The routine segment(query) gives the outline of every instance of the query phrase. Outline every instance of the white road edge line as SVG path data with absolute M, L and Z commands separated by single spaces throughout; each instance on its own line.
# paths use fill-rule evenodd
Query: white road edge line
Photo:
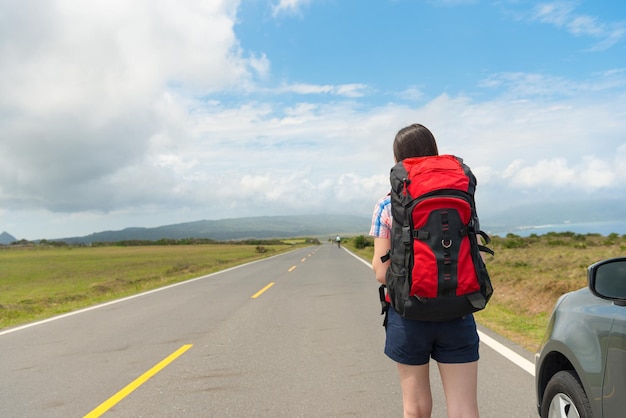
M 535 375 L 535 370 L 534 363 L 526 359 L 504 345 L 480 331 L 478 331 L 480 341 L 484 343 L 497 352 L 527 372 L 534 377 Z
M 534 363 L 526 359 L 504 345 L 480 331 L 478 331 L 480 341 L 484 343 L 492 349 L 533 376 L 535 376 L 535 370 Z M 371 264 L 361 258 L 344 247 L 343 249 L 358 260 L 362 262 L 370 268 L 372 268 Z

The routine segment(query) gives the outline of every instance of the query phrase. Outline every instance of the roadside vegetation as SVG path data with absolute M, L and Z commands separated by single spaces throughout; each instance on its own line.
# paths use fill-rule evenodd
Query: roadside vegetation
M 477 321 L 531 351 L 536 351 L 541 341 L 551 312 L 558 298 L 564 293 L 582 288 L 587 286 L 587 266 L 603 259 L 626 255 L 626 235 L 613 234 L 606 236 L 595 234 L 578 234 L 570 232 L 525 236 L 510 234 L 505 237 L 494 237 L 489 247 L 495 251 L 495 256 L 486 255 L 486 261 L 494 289 L 494 293 L 486 309 L 476 314 Z M 345 245 L 371 263 L 373 254 L 373 241 L 371 237 L 357 236 L 347 241 Z
M 253 240 L 223 243 L 205 240 L 124 241 L 112 244 L 96 243 L 89 247 L 53 242 L 30 243 L 24 240 L 8 246 L 0 246 L 0 329 L 48 317 L 222 270 L 240 264 L 281 253 L 302 245 L 320 244 L 317 239 L 300 238 L 287 240 Z M 546 327 L 549 316 L 558 298 L 564 293 L 585 287 L 587 283 L 586 270 L 588 266 L 602 259 L 626 255 L 626 235 L 612 234 L 608 236 L 565 232 L 523 237 L 512 234 L 502 237 L 494 237 L 490 246 L 496 253 L 494 257 L 487 255 L 486 260 L 494 288 L 494 294 L 487 308 L 475 315 L 480 323 L 531 351 L 537 350 Z M 358 236 L 343 239 L 341 243 L 370 263 L 373 253 L 373 241 L 371 237 Z
M 164 240 L 157 242 L 127 241 L 110 244 L 100 243 L 89 246 L 74 246 L 56 242 L 45 242 L 33 243 L 21 241 L 9 246 L 0 246 L 0 329 L 33 321 L 178 282 L 290 250 L 298 246 L 320 242 L 316 239 L 301 238 L 287 241 L 273 240 L 255 240 L 221 243 L 192 240 Z

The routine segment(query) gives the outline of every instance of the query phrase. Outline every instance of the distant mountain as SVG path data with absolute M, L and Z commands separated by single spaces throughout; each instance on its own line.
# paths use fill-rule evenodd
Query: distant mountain
M 370 218 L 347 215 L 310 215 L 308 216 L 275 216 L 212 220 L 204 220 L 149 228 L 131 227 L 117 231 L 106 231 L 94 233 L 86 236 L 56 239 L 70 243 L 116 242 L 127 240 L 149 240 L 154 241 L 162 239 L 204 238 L 219 241 L 254 239 L 288 238 L 293 237 L 321 237 L 337 234 L 343 235 L 368 234 L 371 222 Z
M 304 237 L 315 237 L 323 239 L 338 234 L 346 236 L 351 235 L 367 235 L 371 224 L 371 217 L 351 215 L 319 215 L 274 216 L 205 220 L 161 226 L 152 228 L 130 227 L 122 230 L 97 232 L 86 236 L 52 239 L 69 243 L 115 242 L 129 240 L 139 240 L 156 241 L 162 239 L 204 238 L 218 241 Z M 482 229 L 491 234 L 503 236 L 510 232 L 516 233 L 520 231 L 544 233 L 550 231 L 570 230 L 581 233 L 590 232 L 626 234 L 626 199 L 596 199 L 567 202 L 531 202 L 504 210 L 484 209 L 479 212 Z M 18 240 L 5 231 L 0 236 L 0 245 L 7 245 Z M 609 225 L 602 228 L 595 224 L 605 223 Z
M 5 231 L 3 231 L 0 235 L 0 245 L 8 245 L 18 240 L 10 234 Z

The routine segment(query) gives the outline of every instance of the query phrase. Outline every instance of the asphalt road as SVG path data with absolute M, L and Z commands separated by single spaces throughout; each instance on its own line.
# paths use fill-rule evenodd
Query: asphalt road
M 199 417 L 402 417 L 401 398 L 395 365 L 383 355 L 384 334 L 376 284 L 369 266 L 343 249 L 328 245 L 306 248 L 130 298 L 23 327 L 0 331 L 0 417 Z M 491 346 L 481 342 L 481 360 L 479 364 L 479 401 L 482 418 L 536 417 L 531 366 L 532 355 L 483 328 L 481 335 Z M 435 363 L 431 368 L 434 402 L 433 418 L 445 417 L 445 404 Z M 492 348 L 494 340 L 504 344 L 506 357 Z

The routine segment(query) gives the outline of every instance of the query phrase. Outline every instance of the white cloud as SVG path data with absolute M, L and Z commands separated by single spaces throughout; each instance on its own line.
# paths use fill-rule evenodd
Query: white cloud
M 348 84 L 338 85 L 336 89 L 338 95 L 346 97 L 356 98 L 364 95 L 362 91 L 368 86 L 362 84 L 358 84 Z
M 363 96 L 367 86 L 362 84 L 324 85 L 320 85 L 300 83 L 296 83 L 292 84 L 284 84 L 278 88 L 269 90 L 269 92 L 276 94 L 282 94 L 291 92 L 304 95 L 322 95 L 326 94 L 354 98 Z
M 602 93 L 614 95 L 617 89 L 623 89 L 626 85 L 626 68 L 615 68 L 592 74 L 585 80 L 575 80 L 549 74 L 516 72 L 501 73 L 491 74 L 480 82 L 480 86 L 495 91 L 502 91 L 508 98 L 518 100 L 535 99 L 542 96 L 550 98 L 561 97 L 580 97 L 584 95 Z
M 575 8 L 572 2 L 559 1 L 561 2 L 543 3 L 538 4 L 535 8 L 534 18 L 543 22 L 553 24 L 559 26 L 565 26 L 570 20 Z
M 47 2 L 45 7 L 33 8 L 19 1 L 2 8 L 9 26 L 2 29 L 0 40 L 0 92 L 0 115 L 5 140 L 0 142 L 0 167 L 6 195 L 23 197 L 4 199 L 5 204 L 21 204 L 26 196 L 38 196 L 25 200 L 54 210 L 67 209 L 80 193 L 107 182 L 115 174 L 142 163 L 156 141 L 170 146 L 185 131 L 186 113 L 184 95 L 209 93 L 243 85 L 250 79 L 250 67 L 262 74 L 265 61 L 263 57 L 247 61 L 242 57 L 233 29 L 237 1 L 189 1 L 182 3 L 144 1 L 128 2 L 123 1 L 95 2 L 88 7 L 74 2 Z
M 292 15 L 300 12 L 302 7 L 310 3 L 312 0 L 277 0 L 279 1 L 272 6 L 272 15 L 277 16 L 283 14 L 288 14 Z
M 120 106 L 147 105 L 167 83 L 180 88 L 214 91 L 236 83 L 247 75 L 246 61 L 241 58 L 233 31 L 234 13 L 237 3 L 222 1 L 213 2 L 191 1 L 179 4 L 143 0 L 129 3 L 123 1 L 95 2 L 88 8 L 77 2 L 49 2 L 48 6 L 24 11 L 27 6 L 16 4 L 8 13 L 13 26 L 4 31 L 0 40 L 5 64 L 0 69 L 0 88 L 3 92 L 0 105 L 20 108 L 30 112 L 47 113 L 72 108 L 90 106 L 110 114 Z
M 580 172 L 580 177 L 581 183 L 585 188 L 592 189 L 609 188 L 615 186 L 619 186 L 617 182 L 619 178 L 614 170 L 610 161 L 600 159 L 593 157 L 588 157 L 584 159 L 584 164 Z
M 254 69 L 258 76 L 263 79 L 267 77 L 269 73 L 270 69 L 270 62 L 268 58 L 267 58 L 265 54 L 262 54 L 258 57 L 252 56 L 249 61 L 251 69 Z
M 481 82 L 482 86 L 488 88 L 500 88 L 505 87 L 508 95 L 518 98 L 522 98 L 542 96 L 567 95 L 571 96 L 579 94 L 584 87 L 574 81 L 561 77 L 543 74 L 518 72 L 516 73 L 504 73 L 492 74 Z
M 412 86 L 397 94 L 400 99 L 413 101 L 422 100 L 425 96 L 421 89 L 419 87 L 413 86 Z
M 554 25 L 560 28 L 564 28 L 573 35 L 580 36 L 588 36 L 599 40 L 591 50 L 606 50 L 621 41 L 626 34 L 626 22 L 602 22 L 599 18 L 583 14 L 579 14 L 576 10 L 576 3 L 569 1 L 558 1 L 549 3 L 541 3 L 536 6 L 532 18 L 535 20 Z
M 512 186 L 526 188 L 549 185 L 557 188 L 571 184 L 575 181 L 575 171 L 567 166 L 567 161 L 561 157 L 547 160 L 541 160 L 530 166 L 526 166 L 519 160 L 517 160 L 507 167 L 504 173 L 504 178 L 509 178 Z
M 591 156 L 584 156 L 575 161 L 569 161 L 564 158 L 555 158 L 536 161 L 530 165 L 521 160 L 515 160 L 502 172 L 502 176 L 512 188 L 534 190 L 539 188 L 553 194 L 555 190 L 559 190 L 563 193 L 574 191 L 592 192 L 604 189 L 618 189 L 623 188 L 619 171 L 615 169 L 622 163 L 619 157 L 603 159 Z

